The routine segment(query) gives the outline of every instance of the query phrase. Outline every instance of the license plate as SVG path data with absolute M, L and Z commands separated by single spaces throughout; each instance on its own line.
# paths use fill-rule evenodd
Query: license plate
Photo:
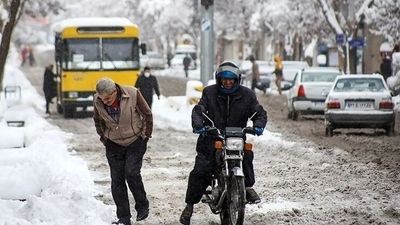
M 321 108 L 321 107 L 324 108 L 325 106 L 325 102 L 313 102 L 314 107 Z
M 346 108 L 353 109 L 373 109 L 373 102 L 371 101 L 361 101 L 363 102 L 355 101 L 348 101 L 350 102 L 346 102 Z

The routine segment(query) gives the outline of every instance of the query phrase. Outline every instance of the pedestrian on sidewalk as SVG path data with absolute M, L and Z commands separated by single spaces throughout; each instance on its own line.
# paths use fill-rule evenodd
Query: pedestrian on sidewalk
M 53 64 L 49 64 L 45 69 L 43 80 L 43 91 L 45 96 L 46 104 L 46 114 L 50 114 L 49 106 L 53 103 L 52 100 L 53 98 L 57 96 L 57 87 L 56 76 L 53 71 Z
M 141 93 L 136 88 L 129 86 L 121 86 L 109 78 L 101 78 L 96 85 L 96 93 L 94 97 L 94 113 L 93 118 L 97 132 L 100 137 L 100 141 L 104 144 L 106 151 L 106 156 L 110 167 L 111 181 L 111 190 L 114 201 L 117 208 L 116 212 L 118 219 L 114 224 L 123 225 L 131 225 L 131 218 L 130 205 L 128 197 L 127 184 L 135 200 L 135 207 L 137 214 L 136 221 L 141 221 L 147 218 L 149 214 L 149 203 L 142 180 L 141 169 L 144 155 L 147 149 L 147 142 L 151 138 L 153 126 L 153 120 L 152 113 Z
M 149 66 L 145 66 L 143 72 L 139 77 L 135 85 L 136 89 L 137 87 L 141 93 L 146 101 L 149 107 L 151 108 L 152 106 L 154 92 L 155 92 L 159 100 L 160 98 L 160 92 L 158 82 L 156 77 L 155 76 L 151 74 L 151 70 Z
M 259 68 L 258 64 L 257 64 L 254 56 L 253 55 L 249 57 L 250 62 L 251 60 L 252 66 L 252 79 L 251 90 L 255 91 L 255 87 L 256 88 L 262 91 L 263 91 L 264 95 L 266 93 L 266 89 L 265 85 L 263 85 L 260 81 L 260 75 Z

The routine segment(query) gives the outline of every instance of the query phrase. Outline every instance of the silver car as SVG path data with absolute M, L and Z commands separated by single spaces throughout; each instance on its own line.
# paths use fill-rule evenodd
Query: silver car
M 333 130 L 337 128 L 380 128 L 385 129 L 387 135 L 394 135 L 395 118 L 394 105 L 391 94 L 382 76 L 378 74 L 367 75 L 343 75 L 336 78 L 335 83 L 328 95 L 325 104 L 325 120 L 326 136 L 333 136 Z
M 297 120 L 300 113 L 301 114 L 319 114 L 323 115 L 325 107 L 325 101 L 328 94 L 333 85 L 335 80 L 337 76 L 343 74 L 338 68 L 320 67 L 310 67 L 298 71 L 293 80 L 293 84 L 288 93 L 288 118 L 290 119 Z
M 165 58 L 163 55 L 163 54 L 156 52 L 150 51 L 145 55 L 141 56 L 141 65 L 144 66 L 148 66 L 152 69 L 165 69 L 167 63 Z

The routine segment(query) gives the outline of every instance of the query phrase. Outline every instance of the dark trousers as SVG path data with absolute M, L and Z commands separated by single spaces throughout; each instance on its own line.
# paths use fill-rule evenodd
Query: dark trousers
M 185 67 L 184 69 L 185 75 L 186 79 L 187 78 L 189 73 L 188 68 Z
M 138 213 L 140 213 L 149 208 L 149 201 L 148 201 L 142 180 L 141 173 L 142 161 L 148 144 L 141 138 L 139 138 L 130 145 L 126 147 L 121 146 L 109 140 L 106 142 L 106 156 L 110 167 L 111 179 L 111 189 L 113 198 L 117 208 L 116 214 L 119 219 L 127 219 L 131 218 L 130 208 L 126 183 L 127 183 L 129 188 L 132 193 L 135 200 L 135 208 Z
M 46 113 L 50 113 L 49 108 L 49 107 L 52 102 L 53 97 L 49 95 L 46 94 L 45 96 L 46 104 Z
M 198 153 L 195 159 L 195 164 L 193 170 L 190 172 L 185 202 L 188 204 L 196 204 L 201 201 L 202 196 L 211 182 L 212 174 L 214 170 L 215 159 L 215 151 L 211 154 L 205 154 L 198 152 Z M 251 151 L 245 151 L 243 159 L 243 170 L 245 177 L 245 187 L 252 187 L 255 182 L 255 177 L 253 167 L 253 163 L 254 153 Z

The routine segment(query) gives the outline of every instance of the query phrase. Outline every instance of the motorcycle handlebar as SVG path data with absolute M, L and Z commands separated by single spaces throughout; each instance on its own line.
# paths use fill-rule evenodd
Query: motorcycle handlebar
M 218 128 L 214 127 L 206 126 L 205 129 L 207 134 L 212 135 L 217 135 L 217 136 L 221 135 L 221 131 Z M 253 127 L 246 127 L 242 129 L 243 134 L 247 134 L 256 135 L 255 131 Z
M 252 127 L 244 127 L 246 128 L 242 128 L 244 129 L 242 130 L 244 134 L 248 134 L 255 135 L 256 134 L 254 128 Z
M 206 128 L 206 133 L 209 134 L 217 135 L 221 133 L 219 129 L 215 127 L 209 126 L 204 127 Z

